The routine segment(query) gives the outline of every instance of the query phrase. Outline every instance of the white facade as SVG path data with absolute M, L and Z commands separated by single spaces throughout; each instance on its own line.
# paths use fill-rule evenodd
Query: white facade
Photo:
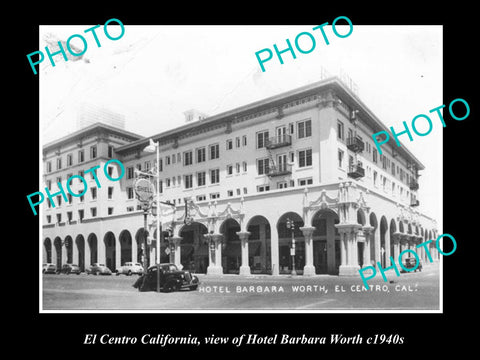
M 417 189 L 415 183 L 423 166 L 405 147 L 398 147 L 392 142 L 382 148 L 384 156 L 377 155 L 371 135 L 385 128 L 366 106 L 337 79 L 333 78 L 247 105 L 225 113 L 189 122 L 185 126 L 150 137 L 160 145 L 161 200 L 175 204 L 175 213 L 163 219 L 164 225 L 173 228 L 168 247 L 174 251 L 168 257 L 179 266 L 208 274 L 231 273 L 248 274 L 252 272 L 278 274 L 291 272 L 293 259 L 298 274 L 328 273 L 353 274 L 362 266 L 378 261 L 388 265 L 388 258 L 436 235 L 435 221 L 417 212 Z M 150 139 L 137 137 L 124 131 L 98 125 L 103 137 L 94 136 L 78 144 L 78 134 L 71 135 L 54 146 L 44 147 L 44 162 L 53 164 L 70 153 L 96 145 L 102 157 L 81 163 L 75 162 L 58 172 L 46 172 L 44 181 L 54 183 L 57 174 L 67 175 L 97 165 L 101 188 L 96 190 L 96 199 L 92 197 L 95 180 L 88 176 L 89 189 L 83 202 L 74 197 L 72 202 L 51 208 L 43 207 L 44 261 L 77 262 L 83 267 L 91 262 L 104 262 L 114 270 L 126 261 L 139 260 L 143 242 L 143 214 L 134 195 L 135 169 L 146 172 L 155 166 L 155 155 L 143 151 Z M 114 183 L 103 176 L 103 164 L 113 157 L 123 162 L 126 173 L 120 181 Z M 292 231 L 286 227 L 287 219 L 294 222 L 295 257 L 291 257 Z M 147 218 L 149 234 L 155 239 L 155 222 L 151 213 Z M 185 199 L 193 223 L 185 226 Z M 168 261 L 164 241 L 161 248 L 163 260 Z M 154 260 L 155 240 L 150 249 L 150 261 Z M 119 167 L 111 165 L 113 177 L 118 176 Z M 80 221 L 80 212 L 83 208 L 84 216 Z M 420 254 L 425 262 L 427 254 Z M 432 247 L 432 256 L 438 257 Z M 70 219 L 62 225 L 63 219 Z

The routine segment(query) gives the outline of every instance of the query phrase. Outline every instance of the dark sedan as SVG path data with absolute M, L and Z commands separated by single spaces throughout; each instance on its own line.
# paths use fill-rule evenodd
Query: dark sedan
M 66 274 L 75 274 L 79 275 L 81 272 L 81 270 L 79 266 L 75 264 L 64 264 L 59 272 L 59 273 Z
M 160 291 L 169 292 L 185 289 L 194 290 L 198 288 L 199 280 L 197 276 L 193 275 L 188 271 L 178 270 L 177 265 L 168 263 L 166 264 L 154 265 L 149 267 L 146 274 L 142 275 L 134 284 L 133 287 L 138 288 L 139 291 L 155 291 L 157 288 L 158 267 L 160 267 Z

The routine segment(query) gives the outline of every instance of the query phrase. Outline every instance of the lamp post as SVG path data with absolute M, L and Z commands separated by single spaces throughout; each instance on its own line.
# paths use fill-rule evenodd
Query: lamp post
M 287 228 L 291 229 L 291 233 L 292 239 L 291 248 L 292 268 L 291 274 L 294 275 L 296 275 L 295 263 L 295 245 L 294 232 L 295 226 L 294 221 L 287 218 L 286 223 Z

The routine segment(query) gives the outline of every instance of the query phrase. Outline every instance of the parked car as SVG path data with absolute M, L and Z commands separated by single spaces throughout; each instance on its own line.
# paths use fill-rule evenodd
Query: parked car
M 160 290 L 166 292 L 175 291 L 185 289 L 193 290 L 197 289 L 199 282 L 198 276 L 193 275 L 188 271 L 179 270 L 175 264 L 167 263 L 165 264 L 160 264 Z M 153 265 L 148 268 L 147 273 L 138 278 L 136 282 L 132 285 L 140 291 L 155 291 L 157 288 L 158 265 Z
M 66 274 L 75 274 L 79 275 L 81 272 L 81 270 L 79 266 L 75 264 L 64 264 L 60 270 L 59 273 Z
M 55 264 L 51 263 L 43 263 L 42 273 L 47 274 L 56 274 L 57 272 L 57 268 Z
M 117 270 L 116 274 L 117 276 L 123 274 L 129 276 L 133 274 L 143 275 L 144 269 L 140 263 L 129 262 L 125 262 L 123 266 L 118 269 Z
M 417 263 L 417 261 L 415 257 L 411 257 L 409 258 L 405 258 L 403 262 L 403 267 L 407 269 L 412 269 L 416 267 Z M 423 267 L 421 262 L 420 260 L 418 266 L 414 271 L 415 273 L 417 270 L 421 272 Z M 401 271 L 402 273 L 407 272 L 406 270 L 402 268 Z
M 90 266 L 90 267 L 86 269 L 86 274 L 103 275 L 111 275 L 112 273 L 110 269 L 103 264 L 99 263 L 95 263 Z

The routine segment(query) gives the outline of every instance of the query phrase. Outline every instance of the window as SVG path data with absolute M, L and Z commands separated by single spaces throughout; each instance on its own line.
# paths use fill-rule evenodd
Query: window
M 113 157 L 113 148 L 114 150 L 113 146 L 109 145 L 108 148 L 108 157 L 111 158 Z
M 181 163 L 181 154 L 179 153 L 177 153 L 177 163 Z
M 343 140 L 344 140 L 344 125 L 341 121 L 337 121 L 337 135 L 338 139 Z
M 187 166 L 192 165 L 193 161 L 193 156 L 192 151 L 187 151 L 185 152 L 184 153 L 184 164 L 182 165 Z
M 226 150 L 232 150 L 233 148 L 233 141 L 232 139 L 228 139 L 227 141 L 226 139 Z
M 82 209 L 80 210 L 78 210 L 78 215 L 79 215 L 78 217 L 80 222 L 82 222 L 82 221 L 84 217 L 84 210 Z
M 57 198 L 57 202 L 58 206 L 61 206 L 62 200 L 62 196 L 58 195 L 60 196 L 55 197 Z
M 166 165 L 170 165 L 171 163 L 171 161 L 170 156 L 166 156 L 165 159 Z
M 294 123 L 289 123 L 289 134 L 292 135 L 294 134 Z
M 70 205 L 72 202 L 72 196 L 69 192 L 67 195 L 67 201 Z
M 196 197 L 196 201 L 205 201 L 206 199 L 206 195 L 197 195 Z
M 172 155 L 172 164 L 175 164 L 176 162 L 176 155 L 174 155 L 176 154 Z
M 236 146 L 237 148 L 240 147 L 241 141 L 240 142 L 240 137 L 236 137 L 235 141 L 236 139 Z
M 128 206 L 130 207 L 127 207 L 126 211 L 127 209 L 127 212 L 133 212 L 134 211 L 134 207 L 132 206 Z
M 205 147 L 201 147 L 203 148 L 198 148 L 196 151 L 196 159 L 197 163 L 204 162 L 206 161 L 206 151 Z
M 46 165 L 47 169 L 47 173 L 50 173 L 52 170 L 52 165 L 50 161 L 46 163 L 47 167 Z
M 56 165 L 57 170 L 61 169 L 62 167 L 62 160 L 61 158 L 57 158 Z
M 113 212 L 114 208 L 112 207 L 108 207 L 107 214 L 109 215 L 113 215 Z
M 48 225 L 49 224 L 51 223 L 51 215 L 47 215 L 46 217 Z
M 172 186 L 175 186 L 176 184 L 176 177 L 172 177 Z
M 95 159 L 97 156 L 97 147 L 98 146 L 94 145 L 90 147 L 90 159 Z
M 210 196 L 210 199 L 219 199 L 220 197 L 220 193 L 212 193 L 208 196 Z
M 111 177 L 112 177 L 113 173 L 113 167 L 109 166 L 108 165 L 107 172 L 108 176 Z
M 341 169 L 343 165 L 343 163 L 342 165 L 344 153 L 343 151 L 339 149 L 338 152 L 338 165 Z
M 381 155 L 382 159 L 382 167 L 383 169 L 387 169 L 387 159 L 384 155 L 383 158 Z
M 392 175 L 396 176 L 395 175 L 395 164 L 393 161 L 391 164 L 391 171 Z
M 72 154 L 68 154 L 67 157 L 67 166 L 72 166 L 73 164 L 73 156 Z
M 127 192 L 127 198 L 130 199 L 134 199 L 134 194 L 133 187 L 128 187 L 126 188 Z
M 202 186 L 206 185 L 206 173 L 204 172 L 198 172 L 197 175 L 197 186 Z
M 313 184 L 313 182 L 312 178 L 306 178 L 302 179 L 299 179 L 298 182 L 299 186 L 304 186 Z
M 238 196 L 241 195 L 241 190 L 242 189 L 238 188 L 236 189 L 236 193 Z
M 247 194 L 247 187 L 244 187 L 243 189 L 243 193 L 246 194 Z
M 257 171 L 258 175 L 263 175 L 268 174 L 269 170 L 269 159 L 267 158 L 263 159 L 257 159 Z
M 247 137 L 248 136 L 244 135 L 242 137 L 242 145 L 245 146 L 247 145 Z
M 297 123 L 298 136 L 299 140 L 301 138 L 310 137 L 312 133 L 311 125 L 311 121 L 310 119 L 308 120 L 301 121 Z
M 47 180 L 46 184 L 47 182 L 47 186 L 48 190 L 51 190 L 51 180 Z
M 149 171 L 151 166 L 150 167 L 150 162 L 148 161 L 147 160 L 144 164 L 145 171 Z
M 374 149 L 372 154 L 372 158 L 374 163 L 377 163 L 377 151 L 378 150 Z
M 57 219 L 57 223 L 61 223 L 62 222 L 62 218 L 61 214 L 56 214 L 57 216 L 56 215 Z
M 57 177 L 56 180 L 57 184 L 60 183 L 61 183 L 62 179 L 61 177 Z
M 240 163 L 236 163 L 236 173 L 240 173 Z
M 281 181 L 283 182 L 277 182 L 277 189 L 282 189 L 287 188 L 287 182 L 285 181 Z
M 84 201 L 85 196 L 83 195 L 81 195 L 79 199 L 79 200 L 82 204 Z
M 131 179 L 134 178 L 134 168 L 132 167 L 128 167 L 127 170 L 127 179 Z
M 166 182 L 166 187 L 170 187 L 171 185 L 171 180 L 172 179 L 168 178 L 164 181 Z
M 90 188 L 91 194 L 92 201 L 93 199 L 94 201 L 97 197 L 97 189 L 96 187 L 92 187 Z
M 212 184 L 219 183 L 219 169 L 213 169 L 215 170 L 210 170 L 210 183 Z
M 233 197 L 233 190 L 228 190 L 227 193 L 228 198 L 229 197 Z
M 96 217 L 97 215 L 97 208 L 95 207 L 91 208 L 90 207 L 91 213 L 91 217 Z
M 227 165 L 226 170 L 227 168 L 227 175 L 232 175 L 233 173 L 233 165 Z
M 374 171 L 373 176 L 373 181 L 375 187 L 377 184 L 377 171 Z
M 312 164 L 312 151 L 311 149 L 307 149 L 305 150 L 300 150 L 298 153 L 299 167 L 304 167 L 313 165 Z
M 214 144 L 209 146 L 210 152 L 210 160 L 216 159 L 219 158 L 219 144 Z
M 263 192 L 268 191 L 270 190 L 270 186 L 268 185 L 259 185 L 261 186 L 257 186 L 257 192 Z
M 80 163 L 84 162 L 84 150 L 79 150 L 78 153 L 78 162 Z
M 242 162 L 243 172 L 247 172 L 247 162 L 243 161 L 245 162 Z
M 260 149 L 260 148 L 264 148 L 268 139 L 269 133 L 268 131 L 257 132 L 257 148 Z
M 161 157 L 158 162 L 158 167 L 159 171 L 163 171 L 163 160 Z
M 112 199 L 113 197 L 113 192 L 114 188 L 112 187 L 108 187 L 108 199 Z

